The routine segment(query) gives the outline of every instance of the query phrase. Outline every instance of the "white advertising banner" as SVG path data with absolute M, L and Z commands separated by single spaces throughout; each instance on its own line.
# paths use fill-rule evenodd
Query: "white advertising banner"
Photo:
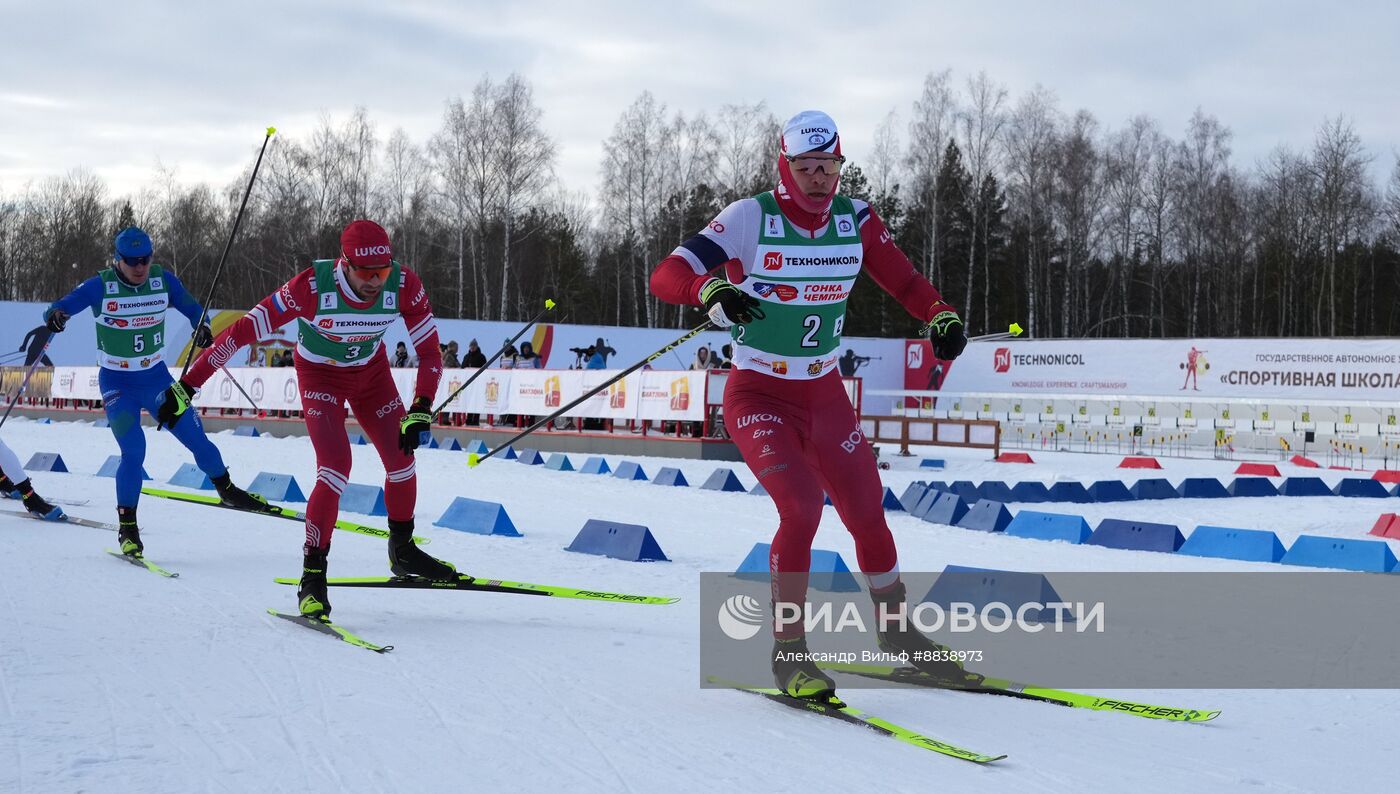
M 1378 339 L 1176 339 L 1168 340 L 1071 340 L 971 343 L 944 376 L 940 390 L 955 393 L 1081 394 L 1086 396 L 1143 395 L 1201 398 L 1292 399 L 1394 401 L 1400 398 L 1400 342 Z
M 100 368 L 95 366 L 79 366 L 77 367 L 56 367 L 53 376 L 51 388 L 51 396 L 56 399 L 102 400 L 98 377 Z

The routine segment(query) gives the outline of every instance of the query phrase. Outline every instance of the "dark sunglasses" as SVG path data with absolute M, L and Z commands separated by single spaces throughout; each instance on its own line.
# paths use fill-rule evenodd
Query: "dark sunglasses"
M 150 264 L 151 257 L 148 255 L 146 256 L 118 256 L 119 260 L 130 267 L 142 267 Z

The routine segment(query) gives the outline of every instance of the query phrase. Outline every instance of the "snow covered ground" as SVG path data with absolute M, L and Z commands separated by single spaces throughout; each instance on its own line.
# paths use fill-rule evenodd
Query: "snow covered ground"
M 768 498 L 660 486 L 492 461 L 468 471 L 463 453 L 428 450 L 419 452 L 419 533 L 434 538 L 429 550 L 473 575 L 683 597 L 673 606 L 638 606 L 472 593 L 333 589 L 334 618 L 369 639 L 397 646 L 382 656 L 330 640 L 265 614 L 268 606 L 294 610 L 294 592 L 272 578 L 299 575 L 302 529 L 292 522 L 145 497 L 139 510 L 149 558 L 182 574 L 163 580 L 103 554 L 116 538 L 104 531 L 13 517 L 18 503 L 0 504 L 0 530 L 8 553 L 0 557 L 0 792 L 509 790 L 516 791 L 1235 791 L 1385 790 L 1400 743 L 1394 728 L 1400 693 L 1392 691 L 1136 691 L 1124 697 L 1224 709 L 1213 724 L 1174 724 L 1007 699 L 936 691 L 850 690 L 852 704 L 947 741 L 1011 756 L 987 768 L 937 756 L 854 727 L 797 713 L 746 694 L 698 688 L 698 573 L 733 570 L 754 542 L 769 540 L 777 517 Z M 948 563 L 1020 570 L 1253 570 L 1277 566 L 1049 543 L 943 527 L 892 514 L 904 570 L 940 570 Z M 1301 532 L 1363 538 L 1377 515 L 1398 503 L 1364 499 L 1275 497 L 1072 506 L 1092 522 L 1104 516 L 1270 529 L 1288 543 Z M 92 475 L 116 447 L 107 430 L 84 423 L 42 424 L 12 417 L 2 432 L 24 461 L 35 451 L 59 451 L 74 473 L 33 475 L 42 494 L 90 501 L 69 513 L 114 522 L 113 480 Z M 1117 456 L 1035 453 L 1036 465 L 992 464 L 986 452 L 939 449 L 928 454 L 949 460 L 946 472 L 920 472 L 906 459 L 881 474 L 897 494 L 914 479 L 1094 480 L 1121 477 Z M 248 438 L 215 436 L 237 482 L 245 484 L 260 470 L 293 473 L 308 491 L 316 468 L 306 438 Z M 562 551 L 590 516 L 648 525 L 672 562 L 641 565 Z M 483 537 L 430 526 L 456 495 L 502 502 L 524 538 Z M 340 532 L 329 561 L 331 576 L 387 574 L 383 541 Z M 169 434 L 148 432 L 147 469 L 160 484 L 190 457 Z M 1230 476 L 1233 462 L 1164 460 L 1166 470 L 1137 476 Z M 816 544 L 855 559 L 849 537 L 829 508 Z M 381 485 L 383 470 L 369 447 L 356 447 L 352 481 Z M 638 458 L 648 472 L 672 464 L 700 483 L 716 463 Z M 1280 468 L 1333 481 L 1346 473 Z

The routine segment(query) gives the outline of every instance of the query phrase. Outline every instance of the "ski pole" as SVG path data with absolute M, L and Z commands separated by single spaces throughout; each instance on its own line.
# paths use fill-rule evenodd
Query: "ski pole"
M 483 454 L 472 453 L 468 455 L 468 466 L 473 467 L 560 416 L 647 364 L 660 358 L 701 333 L 713 327 L 713 321 L 706 321 L 665 346 L 564 406 L 560 408 L 550 415 L 539 420 L 513 437 Z
M 225 375 L 252 406 L 255 411 L 262 411 L 253 399 L 243 388 L 233 376 L 228 371 L 226 367 L 219 368 Z
M 217 265 L 214 276 L 202 305 L 201 317 L 194 327 L 195 334 L 206 321 L 211 302 L 224 265 L 229 254 L 251 193 L 259 169 L 269 141 L 276 131 L 276 127 L 268 127 L 257 159 L 227 241 Z M 181 370 L 180 381 L 187 374 L 199 345 L 195 345 L 192 337 L 190 352 Z
M 436 420 L 447 404 L 451 403 L 459 394 L 471 385 L 473 381 L 484 372 L 503 355 L 507 348 L 511 347 L 528 329 L 540 321 L 544 314 L 553 309 L 557 304 L 551 299 L 546 299 L 544 308 L 531 319 L 489 359 L 472 374 L 469 379 L 449 395 L 433 412 L 430 424 Z
M 38 355 L 28 368 L 19 388 L 9 403 L 3 417 L 0 417 L 0 426 L 1 428 L 20 398 L 25 391 L 30 380 L 33 374 L 42 360 L 53 338 L 51 334 Z
M 993 341 L 1018 337 L 1023 333 L 1023 329 L 1017 323 L 1012 323 L 1007 331 L 970 337 L 968 341 Z

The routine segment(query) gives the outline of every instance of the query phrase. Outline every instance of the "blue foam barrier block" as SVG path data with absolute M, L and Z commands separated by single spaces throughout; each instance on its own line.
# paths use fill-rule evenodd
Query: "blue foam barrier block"
M 1178 527 L 1174 525 L 1109 518 L 1103 520 L 1085 543 L 1118 549 L 1166 552 L 1174 552 L 1180 548 L 1184 540 L 1183 536 Z
M 938 498 L 948 492 L 931 488 L 927 488 L 923 493 L 918 503 L 909 511 L 911 515 L 922 519 L 926 515 Z
M 172 485 L 188 488 L 204 490 L 214 490 L 214 485 L 208 476 L 193 463 L 185 463 L 180 466 L 172 477 L 167 482 Z
M 1136 500 L 1155 500 L 1173 498 L 1180 498 L 1177 490 L 1164 478 L 1140 479 L 1130 487 L 1130 491 Z
M 53 420 L 48 417 L 43 417 L 35 421 L 38 424 L 52 424 Z
M 669 561 L 649 529 L 644 526 L 589 518 L 571 543 L 565 550 L 580 553 L 599 555 L 627 561 Z
M 459 441 L 454 437 L 448 436 L 441 440 L 435 436 L 429 436 L 429 441 L 427 445 L 429 449 L 441 449 L 447 451 L 461 451 L 462 447 Z
M 1333 492 L 1336 496 L 1355 497 L 1384 498 L 1389 497 L 1391 493 L 1384 483 L 1368 478 L 1347 478 L 1340 481 Z
M 558 471 L 570 472 L 575 470 L 569 458 L 563 453 L 555 453 L 550 455 L 549 459 L 545 462 L 544 467 L 547 469 Z
M 613 476 L 617 478 L 632 481 L 647 481 L 648 477 L 640 465 L 634 462 L 624 460 L 617 465 L 613 472 Z
M 946 489 L 968 503 L 974 502 L 980 498 L 977 485 L 970 481 L 955 481 Z
M 1013 618 L 1027 603 L 1044 605 L 1063 602 L 1044 574 L 990 569 L 947 564 L 921 602 L 940 605 L 948 611 L 954 603 L 966 603 L 979 611 L 989 604 L 1005 604 Z M 1024 614 L 1027 619 L 1047 622 L 1056 620 L 1055 610 L 1043 609 L 1027 610 Z M 1073 616 L 1062 612 L 1061 621 L 1068 622 Z
M 1279 489 L 1280 494 L 1286 496 L 1328 496 L 1333 495 L 1332 489 L 1328 487 L 1320 477 L 1287 477 Z
M 102 465 L 98 471 L 96 476 L 107 477 L 116 477 L 117 470 L 120 464 L 121 458 L 119 455 L 110 455 Z M 143 481 L 151 480 L 151 477 L 142 466 L 141 473 L 141 477 Z
M 688 483 L 683 473 L 679 469 L 672 467 L 663 467 L 657 471 L 652 481 L 653 484 L 660 485 L 682 487 L 688 486 Z
M 833 506 L 833 503 L 830 498 L 829 494 L 824 493 L 823 502 L 823 506 Z
M 1015 514 L 1004 530 L 1006 535 L 1043 540 L 1061 540 L 1077 544 L 1082 543 L 1090 537 L 1092 532 L 1087 522 L 1082 516 L 1022 510 Z
M 1350 539 L 1308 535 L 1299 535 L 1279 562 L 1284 564 L 1301 566 L 1345 569 L 1372 572 L 1389 572 L 1395 569 L 1398 561 L 1386 542 L 1378 540 Z
M 68 472 L 69 470 L 59 453 L 38 452 L 33 454 L 23 468 L 32 471 L 57 472 Z
M 721 467 L 714 470 L 700 487 L 701 489 L 728 492 L 745 492 L 745 489 L 732 469 L 725 467 Z
M 543 465 L 544 459 L 540 452 L 534 449 L 525 448 L 519 451 L 517 461 L 518 463 L 526 465 Z
M 368 440 L 361 434 L 356 432 L 347 430 L 347 435 L 349 442 L 353 445 L 366 445 Z
M 387 510 L 385 505 L 383 487 L 349 483 L 341 495 L 339 505 L 340 509 L 344 511 L 376 516 L 387 516 Z
M 882 499 L 882 506 L 884 510 L 904 512 L 904 508 L 898 496 L 895 495 L 891 488 L 886 485 Z
M 1012 488 L 1013 502 L 1028 503 L 1040 503 L 1049 501 L 1049 492 L 1044 483 L 1031 481 L 1033 482 L 1018 482 Z
M 1177 553 L 1195 556 L 1266 562 L 1279 562 L 1286 551 L 1276 534 L 1270 531 L 1203 525 L 1197 527 L 1185 540 Z
M 238 425 L 233 431 L 233 435 L 237 436 L 254 437 L 259 437 L 261 434 L 255 425 Z
M 518 455 L 515 449 L 511 446 L 506 446 L 503 451 L 496 456 L 504 460 L 518 460 Z
M 265 472 L 259 472 L 247 488 L 249 492 L 261 495 L 270 501 L 279 502 L 305 502 L 306 498 L 293 475 L 288 474 Z
M 967 513 L 968 508 L 964 501 L 954 493 L 941 492 L 921 518 L 925 521 L 932 523 L 955 525 Z
M 1084 503 L 1091 503 L 1093 499 L 1087 488 L 1080 482 L 1063 481 L 1055 483 L 1048 488 L 1048 501 L 1055 502 Z
M 1135 499 L 1132 493 L 1124 482 L 1117 480 L 1105 480 L 1095 482 L 1088 488 L 1088 492 L 1093 502 L 1098 503 L 1129 501 Z
M 586 474 L 610 474 L 612 470 L 605 458 L 598 456 L 593 456 L 588 458 L 580 468 L 579 471 Z
M 1177 488 L 1178 494 L 1183 498 L 1225 498 L 1230 496 L 1229 490 L 1218 479 L 1203 477 L 1185 478 Z
M 944 481 L 929 481 L 926 485 L 927 488 L 942 491 L 946 491 L 950 490 L 950 486 Z
M 502 505 L 498 503 L 460 497 L 456 497 L 446 510 L 432 525 L 475 534 L 514 537 L 522 537 Z
M 477 454 L 486 454 L 490 449 L 482 439 L 471 439 L 464 448 L 465 452 Z
M 991 532 L 1003 532 L 1013 517 L 1003 503 L 987 499 L 978 501 L 969 507 L 966 513 L 956 522 L 956 526 L 967 529 Z
M 861 589 L 854 576 L 838 552 L 829 550 L 812 549 L 809 582 L 810 588 L 827 592 L 857 592 Z M 737 578 L 764 580 L 768 579 L 770 570 L 769 558 L 771 547 L 766 543 L 756 543 L 734 573 Z
M 765 487 L 759 482 L 749 491 L 750 495 L 768 496 L 769 495 Z
M 901 504 L 904 510 L 911 513 L 918 504 L 927 490 L 927 484 L 921 481 L 916 481 L 909 484 L 900 497 Z
M 1279 495 L 1278 488 L 1267 477 L 1236 477 L 1228 487 L 1229 494 L 1236 497 L 1250 497 L 1273 496 Z
M 943 469 L 945 466 L 945 460 L 941 459 L 936 459 L 926 458 L 921 460 L 920 464 L 920 468 L 939 469 Z
M 983 481 L 977 488 L 977 498 L 990 500 L 1003 503 L 1011 502 L 1013 499 L 1012 488 L 1004 481 Z

